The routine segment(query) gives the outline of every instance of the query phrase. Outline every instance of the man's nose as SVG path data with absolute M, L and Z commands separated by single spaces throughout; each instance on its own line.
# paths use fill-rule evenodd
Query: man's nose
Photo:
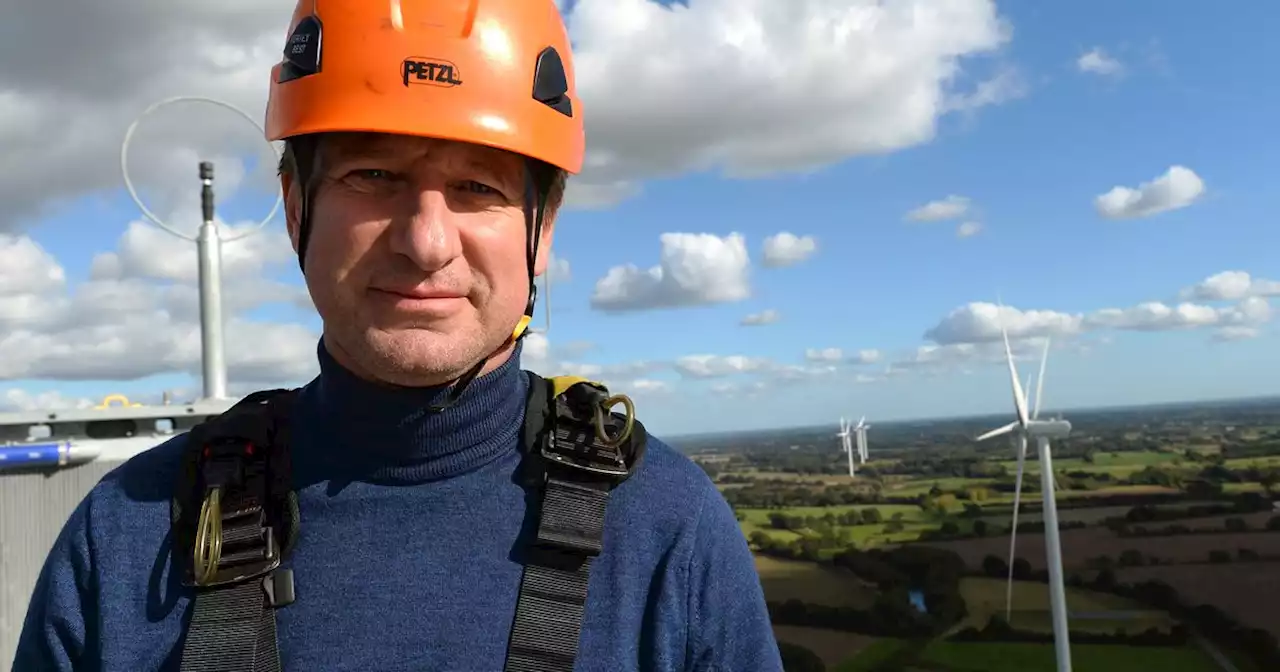
M 442 189 L 428 188 L 418 192 L 409 216 L 403 220 L 398 230 L 392 237 L 392 250 L 409 258 L 422 270 L 430 272 L 444 268 L 461 254 L 461 246 L 456 221 Z

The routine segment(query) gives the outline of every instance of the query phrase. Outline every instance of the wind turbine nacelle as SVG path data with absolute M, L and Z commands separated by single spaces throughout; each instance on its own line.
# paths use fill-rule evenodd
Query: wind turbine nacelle
M 1068 436 L 1072 430 L 1072 426 L 1070 422 L 1065 420 L 1050 420 L 1046 421 L 1036 420 L 1031 420 L 1026 427 L 1026 432 L 1029 436 L 1037 438 L 1064 438 Z

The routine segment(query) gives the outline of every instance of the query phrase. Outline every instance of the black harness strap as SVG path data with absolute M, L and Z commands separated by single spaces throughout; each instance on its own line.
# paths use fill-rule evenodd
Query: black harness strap
M 534 488 L 537 504 L 532 513 L 538 517 L 537 533 L 528 550 L 504 672 L 572 672 L 577 656 L 592 561 L 602 551 L 605 516 L 611 490 L 631 475 L 643 456 L 645 437 L 643 426 L 633 420 L 630 436 L 619 446 L 610 446 L 595 432 L 595 414 L 608 392 L 590 383 L 573 384 L 560 396 L 554 396 L 554 383 L 530 373 L 530 394 L 524 429 L 526 487 Z M 623 417 L 610 413 L 604 424 L 612 437 L 624 426 Z
M 194 589 L 193 606 L 183 645 L 181 672 L 281 672 L 274 608 L 293 602 L 292 571 L 278 568 L 296 538 L 298 523 L 297 501 L 290 482 L 288 418 L 296 394 L 285 390 L 270 390 L 249 395 L 223 414 L 190 430 L 188 448 L 172 507 L 175 567 L 184 567 L 184 583 Z
M 184 567 L 184 583 L 195 590 L 190 622 L 183 644 L 181 672 L 281 672 L 274 610 L 294 601 L 292 572 L 279 567 L 298 535 L 298 503 L 291 484 L 288 422 L 297 391 L 273 390 L 251 394 L 222 415 L 193 428 L 171 510 L 175 567 Z M 537 518 L 536 536 L 527 544 L 522 578 L 505 667 L 506 672 L 572 672 L 577 656 L 592 562 L 602 552 L 604 524 L 610 493 L 633 473 L 643 457 L 646 440 L 645 428 L 633 417 L 605 411 L 609 392 L 597 384 L 569 379 L 544 379 L 532 373 L 522 438 L 522 478 L 536 499 L 528 512 Z M 626 436 L 615 445 L 613 437 Z

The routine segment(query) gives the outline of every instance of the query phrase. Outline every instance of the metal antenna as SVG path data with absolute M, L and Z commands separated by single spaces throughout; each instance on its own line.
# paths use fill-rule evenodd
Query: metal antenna
M 282 205 L 283 195 L 278 189 L 276 200 L 268 215 L 254 226 L 236 236 L 221 238 L 215 220 L 212 161 L 199 162 L 199 176 L 202 184 L 201 201 L 203 221 L 196 236 L 192 236 L 172 227 L 158 217 L 143 204 L 129 176 L 127 164 L 129 144 L 141 120 L 163 106 L 180 102 L 202 102 L 218 106 L 235 113 L 250 123 L 265 137 L 265 131 L 260 123 L 238 108 L 219 100 L 197 96 L 179 96 L 160 101 L 147 108 L 128 127 L 122 143 L 120 159 L 121 171 L 127 191 L 134 202 L 146 218 L 170 234 L 197 244 L 198 255 L 202 356 L 203 398 L 208 399 L 227 399 L 227 380 L 223 328 L 221 285 L 221 243 L 234 241 L 258 232 L 274 217 Z M 278 156 L 274 147 L 269 142 L 273 154 Z

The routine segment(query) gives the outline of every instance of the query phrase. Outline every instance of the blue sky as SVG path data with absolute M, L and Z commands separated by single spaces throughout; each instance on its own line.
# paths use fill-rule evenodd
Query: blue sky
M 984 363 L 857 383 L 856 374 L 879 379 L 890 365 L 928 342 L 924 334 L 956 308 L 1001 297 L 1007 306 L 1075 315 L 1157 301 L 1176 305 L 1180 291 L 1224 271 L 1245 271 L 1258 280 L 1280 276 L 1277 262 L 1280 154 L 1273 127 L 1280 114 L 1280 93 L 1273 79 L 1280 47 L 1263 29 L 1280 19 L 1280 4 L 1234 3 L 1229 12 L 1208 3 L 997 3 L 1013 33 L 1000 50 L 958 61 L 964 72 L 953 86 L 963 90 L 1001 71 L 1016 72 L 1021 90 L 998 103 L 941 116 L 933 139 L 880 155 L 852 155 L 820 168 L 750 179 L 725 178 L 715 169 L 644 178 L 639 194 L 606 208 L 566 210 L 557 227 L 556 254 L 570 263 L 572 278 L 553 288 L 554 327 L 548 335 L 556 361 L 618 366 L 638 360 L 671 361 L 690 355 L 738 355 L 803 366 L 808 348 L 877 349 L 882 360 L 787 386 L 762 373 L 696 381 L 669 369 L 644 374 L 669 386 L 665 393 L 637 395 L 646 425 L 673 433 L 819 423 L 847 415 L 886 419 L 1002 411 L 1008 406 L 1007 382 L 1000 367 Z M 1089 330 L 1055 339 L 1046 391 L 1048 407 L 1100 406 L 1276 393 L 1280 362 L 1274 330 L 1263 324 L 1255 338 L 1215 343 L 1210 328 L 1175 330 Z M 743 234 L 751 255 L 751 298 L 728 303 L 609 314 L 590 308 L 594 283 L 616 265 L 657 265 L 665 232 Z M 121 191 L 108 189 L 76 197 L 25 230 L 61 264 L 72 284 L 85 280 L 93 255 L 112 249 L 137 210 Z M 1106 219 L 1095 208 L 1093 199 L 1118 185 L 1136 188 L 1178 164 L 1203 179 L 1204 193 L 1189 205 L 1138 219 Z M 197 387 L 184 372 L 127 381 L 9 380 L 0 387 L 95 398 L 114 391 L 143 395 L 164 387 Z M 804 261 L 782 269 L 760 265 L 762 240 L 781 231 L 815 237 L 818 251 Z M 971 213 L 954 221 L 908 222 L 907 211 L 954 194 L 969 198 Z M 271 198 L 241 190 L 220 212 L 228 220 L 256 218 L 270 206 Z M 1124 67 L 1121 76 L 1080 71 L 1076 59 L 1097 47 Z M 297 308 L 276 304 L 251 311 L 257 320 L 319 324 Z M 766 386 L 752 395 L 728 394 L 711 385 L 757 380 Z M 743 316 L 768 309 L 781 313 L 777 324 L 739 327 Z M 299 285 L 296 267 L 284 262 L 269 273 L 280 281 Z M 958 221 L 980 221 L 983 231 L 967 239 L 956 236 Z M 570 342 L 591 342 L 586 352 L 563 352 Z

